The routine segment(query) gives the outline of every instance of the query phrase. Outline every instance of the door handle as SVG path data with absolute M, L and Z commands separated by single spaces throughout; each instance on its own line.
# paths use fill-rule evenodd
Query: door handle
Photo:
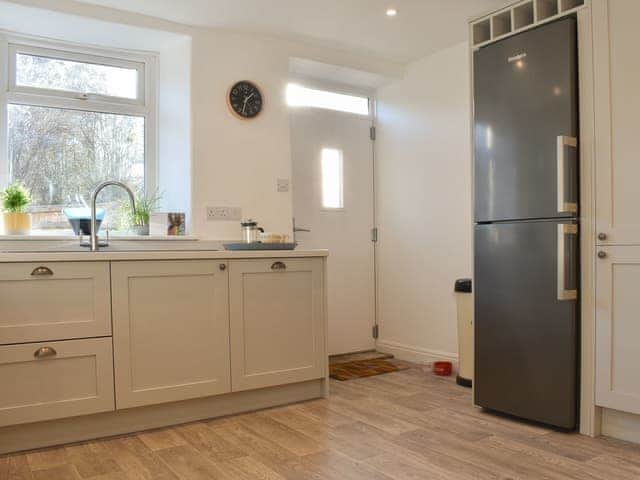
M 284 270 L 287 268 L 285 263 L 281 262 L 282 261 L 277 261 L 272 264 L 271 267 L 272 270 Z
M 297 232 L 311 232 L 311 230 L 310 229 L 302 228 L 297 228 L 297 227 L 292 231 Z
M 566 253 L 566 238 L 570 235 L 578 235 L 578 225 L 574 224 L 559 224 L 557 227 L 557 299 L 561 301 L 572 300 L 576 300 L 578 293 L 576 289 L 566 289 L 566 283 L 567 262 Z
M 567 167 L 565 153 L 566 147 L 577 149 L 578 145 L 576 137 L 564 136 L 557 136 L 557 209 L 558 213 L 576 213 L 578 210 L 578 206 L 577 202 L 567 202 L 566 197 L 565 187 L 566 169 Z

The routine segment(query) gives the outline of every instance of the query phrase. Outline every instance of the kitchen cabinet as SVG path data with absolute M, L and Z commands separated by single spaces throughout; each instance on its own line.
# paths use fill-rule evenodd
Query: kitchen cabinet
M 230 262 L 230 306 L 232 390 L 239 391 L 321 378 L 326 375 L 326 349 L 323 283 L 323 261 L 318 258 L 292 259 L 294 258 L 256 260 L 235 260 Z
M 3 264 L 0 270 L 0 344 L 7 344 L 106 336 L 111 335 L 111 311 L 108 262 L 48 262 L 44 263 L 17 263 Z
M 114 397 L 112 351 L 111 338 L 100 338 L 51 342 L 0 346 L 0 427 L 4 426 L 70 417 L 114 410 Z
M 596 267 L 596 405 L 632 413 L 640 414 L 640 375 L 638 375 L 638 366 L 640 362 L 640 301 L 640 246 L 613 246 L 599 248 Z
M 595 180 L 596 202 L 596 233 L 600 244 L 617 244 L 640 245 L 640 215 L 637 210 L 640 203 L 640 189 L 637 184 L 640 177 L 640 163 L 637 144 L 640 133 L 640 123 L 636 120 L 640 106 L 640 96 L 638 90 L 640 83 L 640 58 L 637 54 L 637 46 L 640 39 L 637 22 L 640 17 L 640 3 L 636 0 L 596 0 L 593 4 L 593 37 L 594 61 L 596 173 Z
M 228 303 L 228 273 L 226 261 L 188 261 L 113 262 L 111 267 L 112 283 L 113 334 L 116 395 L 116 408 L 120 409 L 227 393 L 230 389 L 229 324 Z

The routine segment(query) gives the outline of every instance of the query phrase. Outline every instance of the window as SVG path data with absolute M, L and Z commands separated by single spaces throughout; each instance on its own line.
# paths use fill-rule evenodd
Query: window
M 369 98 L 343 94 L 328 91 L 313 89 L 304 87 L 290 83 L 287 88 L 287 102 L 289 106 L 302 106 L 320 108 L 334 110 L 363 115 L 369 115 Z
M 8 73 L 7 95 L 4 107 L 7 125 L 0 125 L 7 132 L 5 145 L 0 144 L 0 188 L 14 182 L 21 182 L 31 191 L 33 222 L 35 229 L 70 229 L 62 210 L 66 207 L 88 206 L 91 192 L 99 182 L 118 179 L 141 193 L 145 189 L 155 189 L 153 147 L 155 118 L 153 97 L 154 85 L 149 81 L 153 59 L 123 54 L 113 58 L 104 52 L 89 52 L 67 51 L 57 45 L 53 48 L 0 42 L 5 47 Z M 124 197 L 119 189 L 106 189 L 98 201 L 110 212 Z
M 341 150 L 329 148 L 323 148 L 321 155 L 322 179 L 322 204 L 324 209 L 340 209 L 344 208 L 343 191 L 343 154 Z

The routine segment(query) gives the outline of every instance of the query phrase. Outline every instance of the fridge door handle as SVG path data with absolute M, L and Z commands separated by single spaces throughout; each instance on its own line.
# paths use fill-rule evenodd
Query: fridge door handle
M 559 224 L 557 228 L 557 299 L 561 301 L 576 300 L 578 293 L 576 289 L 567 289 L 566 286 L 567 261 L 572 260 L 567 258 L 566 253 L 566 238 L 570 235 L 578 235 L 578 224 Z
M 576 137 L 566 136 L 557 136 L 557 207 L 558 213 L 577 213 L 578 210 L 578 206 L 577 202 L 568 202 L 566 199 L 565 184 L 566 172 L 567 168 L 565 152 L 567 147 L 577 149 L 578 144 Z

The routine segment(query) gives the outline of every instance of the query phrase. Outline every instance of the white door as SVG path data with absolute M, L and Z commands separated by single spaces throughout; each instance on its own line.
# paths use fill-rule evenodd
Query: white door
M 374 270 L 374 245 L 372 241 L 372 230 L 374 219 L 373 186 L 373 149 L 370 137 L 371 117 L 312 108 L 292 108 L 290 116 L 293 169 L 293 191 L 295 224 L 297 228 L 310 230 L 310 232 L 298 231 L 296 237 L 301 248 L 327 248 L 330 252 L 327 265 L 329 334 L 328 341 L 330 355 L 368 350 L 376 346 L 371 332 L 375 321 Z M 325 165 L 323 178 L 323 156 Z

